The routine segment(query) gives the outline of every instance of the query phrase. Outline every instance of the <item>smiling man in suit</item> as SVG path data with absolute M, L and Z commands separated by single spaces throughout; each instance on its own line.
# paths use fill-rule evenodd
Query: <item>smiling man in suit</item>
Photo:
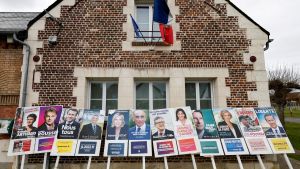
M 283 127 L 277 125 L 276 121 L 273 115 L 268 113 L 264 115 L 265 121 L 269 124 L 270 128 L 267 130 L 265 132 L 267 138 L 285 137 L 287 137 L 286 133 Z
M 101 138 L 102 129 L 101 128 L 97 123 L 99 119 L 99 116 L 97 115 L 93 115 L 91 119 L 91 123 L 87 124 L 82 127 L 82 129 L 80 133 L 79 139 L 93 139 L 100 140 Z

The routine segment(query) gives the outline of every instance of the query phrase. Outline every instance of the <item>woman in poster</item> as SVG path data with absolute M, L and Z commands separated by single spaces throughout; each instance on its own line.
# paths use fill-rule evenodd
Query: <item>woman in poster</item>
M 237 124 L 231 122 L 232 116 L 232 114 L 227 110 L 221 110 L 220 115 L 223 120 L 224 121 L 219 122 L 218 125 L 219 131 L 223 132 L 222 133 L 222 135 L 220 132 L 220 137 L 223 138 L 241 138 L 242 136 L 242 135 L 239 128 Z
M 111 125 L 108 125 L 107 132 L 107 140 L 127 140 L 128 127 L 125 122 L 123 114 L 118 112 L 114 114 L 111 121 Z
M 193 131 L 192 124 L 187 118 L 187 116 L 185 112 L 182 108 L 180 108 L 176 110 L 176 121 L 175 125 L 177 136 L 177 137 L 192 136 L 193 136 Z

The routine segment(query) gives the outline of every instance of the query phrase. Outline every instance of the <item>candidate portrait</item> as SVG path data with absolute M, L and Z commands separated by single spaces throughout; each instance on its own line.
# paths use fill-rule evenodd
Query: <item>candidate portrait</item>
M 264 116 L 265 121 L 268 123 L 269 127 L 270 128 L 265 131 L 265 133 L 267 138 L 285 137 L 287 137 L 286 133 L 283 127 L 279 126 L 278 125 L 274 116 L 274 115 L 268 113 L 267 112 Z
M 169 131 L 166 127 L 165 119 L 161 116 L 156 116 L 153 121 L 153 122 L 155 126 L 156 132 L 154 132 L 152 136 L 153 140 L 157 140 L 172 139 L 174 138 L 174 131 L 170 130 Z
M 44 115 L 44 123 L 38 127 L 38 131 L 53 131 L 57 129 L 57 123 L 56 125 L 55 121 L 57 117 L 57 110 L 55 108 L 51 107 L 47 109 L 46 108 Z
M 67 109 L 65 113 L 64 121 L 58 125 L 58 139 L 76 139 L 78 136 L 79 131 L 80 127 L 80 125 L 76 120 L 77 117 L 79 113 L 77 109 Z
M 95 114 L 96 115 L 92 115 L 91 119 L 91 123 L 87 124 L 84 125 L 81 130 L 79 135 L 79 139 L 86 139 L 99 140 L 101 139 L 102 129 L 98 124 L 99 116 Z
M 108 122 L 107 128 L 107 132 L 106 139 L 109 140 L 127 140 L 128 131 L 128 127 L 125 121 L 125 119 L 124 114 L 120 112 L 117 112 L 112 115 L 111 121 Z
M 147 117 L 145 111 L 141 110 L 136 110 L 132 112 L 132 116 L 131 116 L 133 123 L 134 121 L 134 126 L 129 129 L 129 139 L 150 139 L 150 125 L 146 123 Z

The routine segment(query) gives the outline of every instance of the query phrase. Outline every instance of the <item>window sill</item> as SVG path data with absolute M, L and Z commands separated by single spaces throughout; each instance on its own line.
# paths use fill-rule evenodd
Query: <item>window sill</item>
M 132 41 L 132 46 L 171 46 L 171 44 L 166 44 L 162 42 L 140 42 L 134 41 L 133 43 Z

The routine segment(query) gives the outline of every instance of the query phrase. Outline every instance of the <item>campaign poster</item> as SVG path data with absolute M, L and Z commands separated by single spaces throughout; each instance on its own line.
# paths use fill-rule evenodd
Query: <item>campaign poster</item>
M 272 151 L 267 141 L 266 137 L 260 124 L 257 116 L 254 110 L 254 108 L 237 108 L 233 109 L 235 110 L 237 117 L 238 118 L 240 127 L 243 134 L 250 153 L 251 154 L 272 154 Z
M 34 138 L 27 138 L 23 139 L 14 139 L 10 140 L 10 142 L 8 152 L 8 156 L 24 155 L 27 154 L 33 154 L 34 150 L 35 140 Z
M 235 108 L 236 114 L 239 121 L 240 127 L 244 137 L 265 137 L 264 133 L 261 126 L 260 127 L 259 121 L 257 117 L 253 108 Z
M 37 136 L 38 128 L 38 120 L 40 107 L 21 107 L 23 108 L 18 108 L 16 113 L 14 126 L 13 127 L 12 139 L 32 138 L 34 138 Z
M 177 141 L 178 148 L 179 154 L 191 154 L 198 153 L 200 152 L 198 142 L 198 138 L 195 127 L 193 123 L 193 116 L 190 107 L 180 107 L 178 108 L 170 109 L 171 112 L 172 110 L 172 116 L 175 132 L 175 137 Z
M 226 139 L 221 139 L 222 144 L 224 149 L 225 155 L 244 155 L 249 154 L 245 141 L 243 138 L 224 138 Z
M 273 154 L 273 153 L 269 144 L 266 138 L 264 137 L 247 137 L 249 138 L 245 138 L 246 143 L 248 147 L 248 149 L 251 155 L 252 154 Z
M 239 123 L 237 118 L 236 117 L 234 110 L 230 108 L 225 108 L 227 109 L 213 109 L 213 112 L 216 124 L 217 124 L 218 131 L 220 138 L 242 138 L 243 136 L 240 130 L 238 123 Z
M 152 156 L 152 151 L 151 140 L 130 140 L 129 143 L 129 156 Z
M 274 153 L 276 154 L 289 153 L 295 153 L 295 152 L 291 144 L 289 139 L 286 137 L 282 137 L 280 138 L 268 138 L 268 140 Z
M 172 118 L 172 111 L 169 110 L 171 109 L 161 109 L 157 110 L 151 110 L 149 114 L 150 118 L 150 122 L 152 134 L 153 144 L 154 149 L 155 157 L 159 157 L 177 155 L 178 153 L 176 143 Z
M 159 140 L 174 139 L 175 137 L 174 133 L 174 129 L 172 119 L 171 112 L 168 110 L 170 109 L 163 109 L 159 110 L 156 110 L 150 111 L 150 122 L 152 134 L 152 137 L 153 141 Z
M 79 136 L 80 124 L 82 120 L 84 109 L 68 108 L 63 108 L 62 113 L 57 129 L 56 137 L 53 145 L 54 145 L 52 150 L 51 152 L 51 156 L 57 156 L 55 155 L 64 156 L 74 156 L 76 152 L 76 148 L 78 136 Z
M 40 108 L 38 126 L 38 136 L 39 138 L 44 137 L 51 137 L 56 135 L 56 132 L 60 117 L 61 117 L 62 110 L 62 106 L 41 106 Z
M 8 151 L 8 155 L 10 156 L 26 154 L 30 154 L 34 153 L 35 138 L 37 135 L 38 120 L 39 112 L 39 107 L 23 107 L 21 108 L 17 108 L 15 117 L 15 121 L 13 126 L 11 138 Z
M 97 143 L 99 143 L 98 140 L 80 140 L 77 142 L 76 151 L 76 156 L 99 156 L 100 150 L 100 144 Z
M 128 132 L 129 114 L 130 110 L 110 110 L 108 113 L 107 131 L 106 136 L 106 140 L 128 140 Z
M 129 144 L 129 156 L 150 156 L 152 155 L 151 138 L 150 121 L 149 116 L 149 111 L 145 110 L 132 110 L 130 111 L 129 128 L 128 134 Z M 137 147 L 142 148 L 143 146 L 141 145 L 145 145 L 147 149 L 146 153 L 141 153 L 142 151 L 145 152 L 143 148 L 143 151 L 142 149 L 138 150 Z M 144 144 L 146 140 L 147 144 Z
M 99 156 L 101 144 L 101 140 L 103 131 L 104 120 L 105 116 L 105 111 L 101 110 L 92 110 L 84 109 L 82 120 L 80 128 L 78 144 L 77 142 L 76 156 L 88 156 L 86 155 L 95 156 Z M 88 152 L 92 152 L 89 155 Z
M 261 125 L 264 131 L 272 150 L 275 154 L 284 153 L 293 153 L 295 152 L 288 138 L 285 130 L 282 125 L 276 112 L 274 108 L 268 107 L 263 107 L 259 108 L 254 108 L 255 111 Z
M 212 111 L 211 109 L 204 109 L 202 110 L 194 110 L 192 114 L 193 120 L 197 134 L 198 139 L 219 139 L 219 136 L 217 128 Z
M 105 145 L 104 155 L 105 157 L 109 156 L 118 157 L 122 157 L 127 156 L 128 144 L 128 140 L 106 140 Z
M 155 157 L 159 157 L 172 156 L 178 155 L 178 152 L 175 139 L 167 139 L 165 140 L 158 140 L 153 143 L 154 151 L 155 153 Z
M 53 156 L 74 156 L 76 148 L 77 142 L 77 140 L 73 139 L 56 139 L 55 141 L 50 155 Z
M 38 130 L 38 131 L 35 148 L 35 153 L 51 152 L 52 148 L 52 147 L 54 139 L 53 139 L 57 133 L 57 129 L 59 121 L 61 117 L 62 111 L 62 106 L 56 105 L 52 106 L 41 106 L 39 110 Z
M 58 139 L 77 139 L 79 134 L 80 127 L 80 123 L 81 123 L 84 110 L 83 109 L 69 108 L 64 108 L 63 111 L 63 113 L 59 121 L 58 127 L 57 138 Z
M 130 110 L 109 110 L 108 115 L 107 127 L 106 136 L 105 147 L 104 152 L 104 156 L 127 156 L 128 146 L 128 138 L 129 122 Z
M 50 152 L 52 148 L 54 141 L 55 137 L 44 137 L 46 138 L 42 138 L 36 139 L 35 150 L 36 153 L 46 152 Z
M 203 156 L 217 156 L 224 155 L 220 139 L 201 139 L 199 140 L 200 144 L 200 155 Z
M 275 109 L 268 107 L 264 107 L 266 108 L 255 108 L 255 111 L 259 120 L 260 123 L 264 131 L 267 138 L 272 138 L 287 137 L 287 135 L 284 128 L 283 127 L 275 110 Z

